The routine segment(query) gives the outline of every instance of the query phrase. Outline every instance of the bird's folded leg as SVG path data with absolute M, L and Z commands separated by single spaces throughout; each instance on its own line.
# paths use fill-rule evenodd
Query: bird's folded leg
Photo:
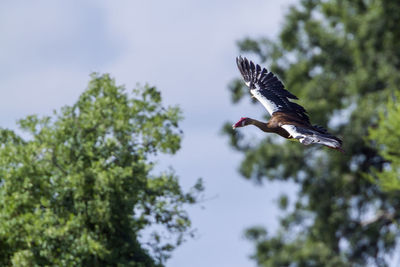
M 299 138 L 300 143 L 302 143 L 304 145 L 309 145 L 313 143 L 314 143 L 313 139 L 308 137 L 303 137 Z

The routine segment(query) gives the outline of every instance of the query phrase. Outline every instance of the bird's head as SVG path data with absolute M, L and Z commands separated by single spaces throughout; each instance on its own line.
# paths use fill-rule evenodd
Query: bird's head
M 245 117 L 242 117 L 238 122 L 232 125 L 233 130 L 234 129 L 239 127 L 243 127 L 249 124 L 250 122 L 249 118 Z

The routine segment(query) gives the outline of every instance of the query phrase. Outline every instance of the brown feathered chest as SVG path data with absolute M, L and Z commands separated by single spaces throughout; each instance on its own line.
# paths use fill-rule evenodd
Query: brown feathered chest
M 311 127 L 312 129 L 312 126 L 309 122 L 305 121 L 301 118 L 298 117 L 295 113 L 279 112 L 274 112 L 267 124 L 269 129 L 273 132 L 278 134 L 283 137 L 288 139 L 293 138 L 286 130 L 281 127 L 283 125 L 291 125 L 303 127 Z

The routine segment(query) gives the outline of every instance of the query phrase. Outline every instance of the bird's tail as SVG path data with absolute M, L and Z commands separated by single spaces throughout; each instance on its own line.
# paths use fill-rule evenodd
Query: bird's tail
M 321 144 L 333 149 L 337 150 L 343 153 L 344 151 L 341 146 L 342 145 L 342 141 L 338 138 L 334 136 L 329 134 L 315 133 L 314 134 L 305 136 L 305 137 L 300 139 L 300 142 L 304 144 L 304 145 L 308 145 L 314 143 Z

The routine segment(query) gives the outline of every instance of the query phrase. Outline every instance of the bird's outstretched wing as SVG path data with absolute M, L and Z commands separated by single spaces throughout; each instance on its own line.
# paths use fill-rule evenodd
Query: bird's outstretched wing
M 240 56 L 236 59 L 238 68 L 241 73 L 246 84 L 250 89 L 251 94 L 258 100 L 259 100 L 271 115 L 275 112 L 279 111 L 282 112 L 290 112 L 295 114 L 307 122 L 310 121 L 305 109 L 301 106 L 288 100 L 291 99 L 298 99 L 297 97 L 285 89 L 281 81 L 271 72 L 264 68 L 262 68 L 257 64 L 254 63 Z

